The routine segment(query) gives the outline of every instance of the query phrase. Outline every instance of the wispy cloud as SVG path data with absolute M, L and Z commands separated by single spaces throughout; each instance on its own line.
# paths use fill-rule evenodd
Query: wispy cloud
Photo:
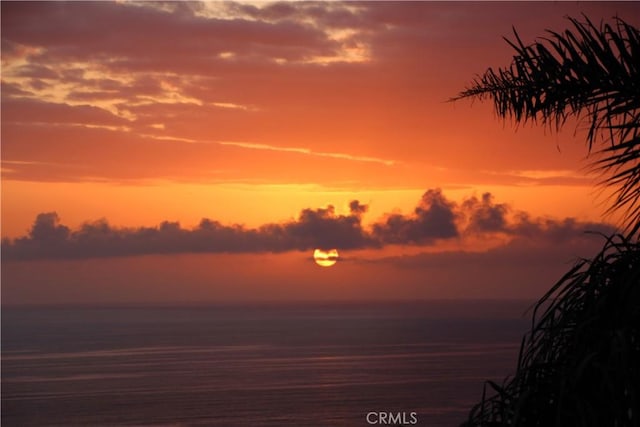
M 381 163 L 387 166 L 393 166 L 399 163 L 393 160 L 389 160 L 373 157 L 353 155 L 344 153 L 326 152 L 313 151 L 311 149 L 299 147 L 284 147 L 265 144 L 242 142 L 219 141 L 214 143 L 222 145 L 235 146 L 250 149 L 276 151 L 296 153 L 313 156 L 326 157 L 349 160 L 363 162 Z
M 379 158 L 366 156 L 353 155 L 344 153 L 326 152 L 315 151 L 308 148 L 300 147 L 286 147 L 257 143 L 234 141 L 210 141 L 165 135 L 144 134 L 144 136 L 160 140 L 180 142 L 195 144 L 211 144 L 236 147 L 254 150 L 261 150 L 301 154 L 311 156 L 324 157 L 348 160 L 360 162 L 377 163 L 387 166 L 396 166 L 400 164 L 398 161 Z

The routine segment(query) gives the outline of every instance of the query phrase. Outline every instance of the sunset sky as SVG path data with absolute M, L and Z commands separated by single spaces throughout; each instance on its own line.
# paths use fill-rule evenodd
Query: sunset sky
M 503 37 L 511 38 L 514 26 L 524 42 L 570 26 L 566 17 L 584 13 L 596 23 L 618 15 L 636 26 L 640 21 L 640 2 L 586 2 L 374 2 L 203 2 L 2 2 L 2 304 L 39 303 L 162 303 L 291 300 L 470 298 L 535 298 L 554 283 L 578 256 L 588 256 L 600 247 L 604 239 L 584 231 L 613 232 L 614 217 L 603 217 L 607 198 L 594 187 L 597 176 L 589 173 L 583 129 L 572 121 L 559 133 L 543 127 L 515 126 L 497 119 L 489 103 L 448 101 L 488 67 L 507 66 L 513 54 Z M 312 262 L 314 248 L 337 249 L 341 257 L 335 266 L 323 268 Z

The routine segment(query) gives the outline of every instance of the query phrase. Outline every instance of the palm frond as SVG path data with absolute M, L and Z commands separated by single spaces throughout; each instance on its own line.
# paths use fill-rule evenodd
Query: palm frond
M 492 426 L 570 426 L 589 427 L 640 426 L 640 307 L 640 246 L 619 235 L 608 239 L 602 251 L 591 260 L 582 260 L 563 277 L 535 306 L 531 331 L 523 338 L 516 375 L 501 386 L 493 382 L 486 384 L 496 392 L 487 399 L 486 386 L 480 403 L 474 407 L 465 426 L 487 427 Z
M 611 210 L 623 209 L 624 215 L 624 226 L 630 236 L 640 231 L 640 162 L 638 138 L 640 130 L 640 31 L 620 18 L 614 18 L 615 25 L 601 24 L 598 28 L 585 16 L 585 23 L 569 17 L 574 29 L 560 33 L 548 30 L 548 36 L 528 45 L 524 44 L 514 28 L 515 40 L 506 40 L 516 52 L 510 67 L 496 69 L 490 68 L 482 75 L 475 78 L 470 86 L 452 99 L 472 98 L 493 100 L 495 110 L 500 117 L 522 123 L 538 121 L 555 129 L 561 128 L 570 116 L 577 118 L 579 123 L 586 124 L 588 152 L 596 155 L 594 169 L 602 174 L 601 185 L 612 187 L 617 191 L 611 201 Z

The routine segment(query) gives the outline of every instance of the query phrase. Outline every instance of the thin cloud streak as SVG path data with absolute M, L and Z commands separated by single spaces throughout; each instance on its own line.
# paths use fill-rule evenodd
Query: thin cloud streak
M 301 147 L 282 147 L 258 143 L 227 141 L 205 141 L 186 138 L 162 135 L 143 134 L 143 136 L 165 141 L 171 141 L 198 144 L 214 144 L 224 146 L 229 146 L 255 150 L 261 150 L 302 154 L 312 156 L 325 157 L 355 161 L 360 162 L 378 163 L 388 166 L 395 166 L 400 163 L 394 160 L 389 160 L 373 157 L 352 155 L 344 153 L 326 152 L 322 152 L 314 151 L 310 149 Z
M 245 148 L 263 150 L 277 151 L 298 153 L 308 155 L 333 158 L 350 160 L 362 162 L 367 162 L 380 163 L 389 166 L 393 166 L 397 164 L 396 161 L 364 156 L 356 156 L 343 153 L 323 152 L 318 152 L 307 148 L 293 147 L 278 147 L 265 144 L 236 142 L 217 142 L 218 144 L 227 145 Z

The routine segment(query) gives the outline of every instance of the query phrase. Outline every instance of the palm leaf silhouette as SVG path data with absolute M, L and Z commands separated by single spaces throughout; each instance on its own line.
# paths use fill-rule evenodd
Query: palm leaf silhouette
M 499 116 L 519 123 L 538 122 L 559 129 L 571 115 L 588 126 L 587 138 L 588 150 L 598 155 L 592 167 L 602 174 L 601 184 L 613 187 L 615 191 L 609 211 L 622 210 L 625 230 L 632 236 L 639 231 L 640 203 L 640 31 L 619 18 L 615 18 L 615 25 L 604 24 L 597 28 L 585 15 L 585 23 L 569 17 L 575 29 L 559 33 L 548 30 L 548 36 L 528 45 L 524 45 L 514 28 L 515 41 L 505 39 L 517 53 L 509 67 L 496 70 L 489 68 L 483 75 L 476 78 L 471 85 L 451 100 L 466 98 L 491 99 Z
M 468 98 L 491 99 L 499 116 L 519 123 L 538 122 L 559 130 L 570 117 L 576 117 L 579 123 L 586 123 L 588 152 L 597 155 L 592 167 L 602 174 L 601 184 L 615 190 L 610 210 L 622 210 L 625 234 L 608 237 L 602 251 L 591 259 L 581 260 L 535 304 L 531 330 L 523 339 L 516 374 L 501 385 L 488 381 L 480 402 L 471 411 L 466 426 L 548 426 L 615 427 L 640 426 L 640 245 L 639 240 L 640 222 L 640 31 L 621 19 L 614 17 L 614 25 L 605 24 L 597 27 L 585 16 L 585 23 L 569 17 L 574 29 L 560 33 L 548 31 L 548 36 L 530 45 L 524 45 L 514 28 L 515 41 L 506 41 L 517 51 L 511 66 L 496 71 L 490 68 L 454 99 Z M 491 397 L 487 393 L 487 386 L 495 392 Z

